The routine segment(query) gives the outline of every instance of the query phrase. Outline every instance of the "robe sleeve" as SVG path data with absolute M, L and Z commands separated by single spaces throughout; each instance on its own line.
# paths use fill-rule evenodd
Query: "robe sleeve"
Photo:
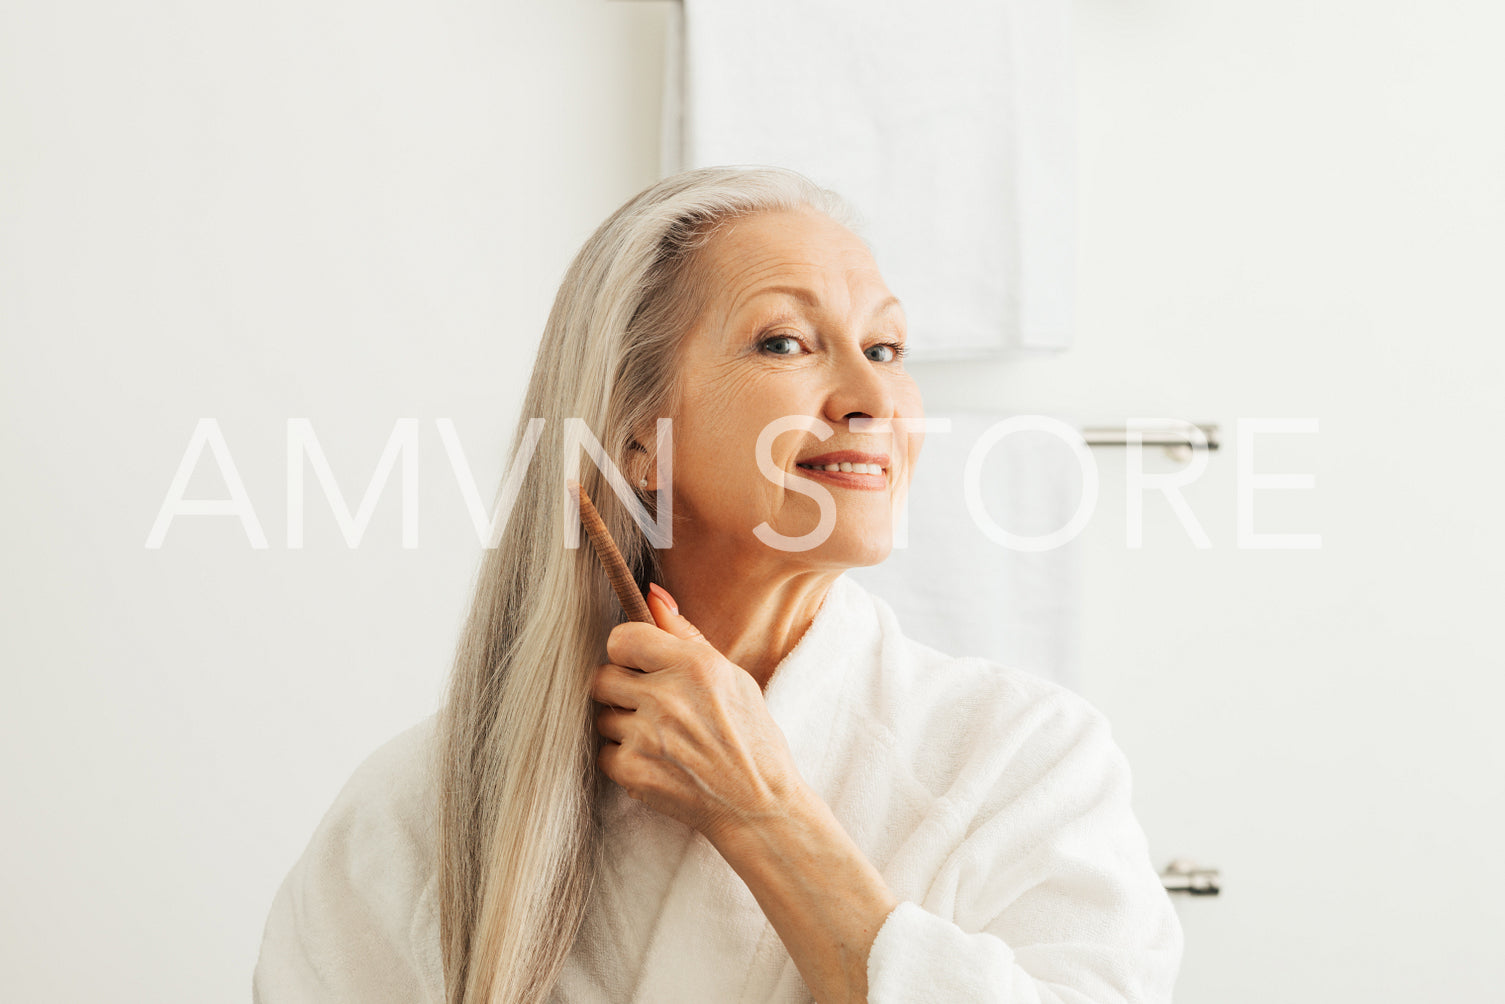
M 903 901 L 885 918 L 868 958 L 869 1004 L 1168 1004 L 1180 964 L 1184 937 L 1175 909 L 1150 860 L 1146 839 L 1130 805 L 1131 777 L 1127 760 L 1112 738 L 1107 720 L 1097 709 L 1077 696 L 998 768 L 991 793 L 923 898 L 931 910 L 912 900 Z
M 431 971 L 438 963 L 420 937 L 424 919 L 421 908 L 433 893 L 423 820 L 419 814 L 421 780 L 411 731 L 390 741 L 361 764 L 337 796 L 274 897 L 252 979 L 252 1004 L 442 1004 L 442 974 Z

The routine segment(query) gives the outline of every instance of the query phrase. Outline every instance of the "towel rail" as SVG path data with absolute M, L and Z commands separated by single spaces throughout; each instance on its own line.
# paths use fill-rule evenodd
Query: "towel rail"
M 1205 867 L 1192 860 L 1183 858 L 1171 861 L 1161 874 L 1162 884 L 1168 892 L 1195 895 L 1219 895 L 1221 890 L 1221 879 L 1218 869 Z
M 1169 424 L 1163 427 L 1136 430 L 1144 446 L 1199 448 L 1201 444 L 1195 442 L 1182 424 Z M 1106 426 L 1085 427 L 1080 430 L 1088 446 L 1126 446 L 1129 441 L 1129 431 L 1126 427 Z M 1206 449 L 1215 450 L 1219 448 L 1219 427 L 1215 424 L 1199 424 L 1195 427 L 1201 430 L 1206 439 Z

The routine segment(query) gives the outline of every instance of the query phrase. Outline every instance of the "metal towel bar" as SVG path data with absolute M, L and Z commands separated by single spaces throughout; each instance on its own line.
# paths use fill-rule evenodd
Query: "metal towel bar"
M 1218 869 L 1205 867 L 1189 859 L 1176 859 L 1168 864 L 1161 874 L 1162 884 L 1168 892 L 1196 895 L 1218 895 L 1221 890 L 1221 881 Z
M 1169 424 L 1162 428 L 1150 428 L 1134 430 L 1141 439 L 1144 446 L 1183 446 L 1191 448 L 1198 446 L 1182 425 Z M 1125 427 L 1096 426 L 1085 427 L 1080 431 L 1089 446 L 1124 446 L 1128 444 L 1130 430 Z M 1197 424 L 1196 428 L 1200 429 L 1206 438 L 1206 449 L 1213 450 L 1219 449 L 1219 430 L 1217 424 Z

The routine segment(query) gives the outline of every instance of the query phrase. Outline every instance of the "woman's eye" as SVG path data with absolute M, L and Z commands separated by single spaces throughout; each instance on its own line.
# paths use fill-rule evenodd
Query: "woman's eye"
M 905 350 L 904 346 L 894 343 L 883 343 L 870 347 L 866 352 L 868 358 L 878 362 L 891 362 L 903 357 Z
M 777 335 L 763 340 L 761 346 L 772 355 L 793 355 L 799 351 L 800 345 L 797 339 L 786 335 Z

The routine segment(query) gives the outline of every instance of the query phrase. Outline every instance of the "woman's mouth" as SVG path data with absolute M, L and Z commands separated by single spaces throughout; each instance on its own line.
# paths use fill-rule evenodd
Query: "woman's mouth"
M 870 489 L 880 489 L 886 487 L 888 476 L 887 469 L 877 464 L 843 462 L 819 465 L 797 464 L 798 469 L 806 471 L 817 480 L 844 487 Z

